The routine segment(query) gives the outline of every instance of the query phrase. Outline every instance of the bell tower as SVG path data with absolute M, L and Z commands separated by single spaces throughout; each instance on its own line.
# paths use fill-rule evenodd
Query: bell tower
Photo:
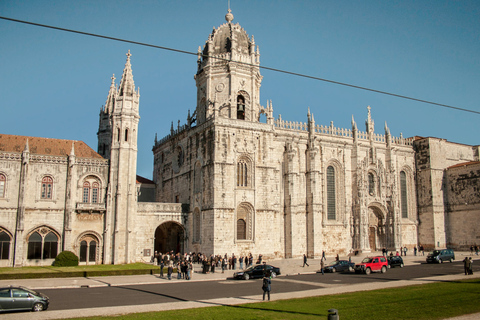
M 225 17 L 227 22 L 212 31 L 203 48 L 198 47 L 198 68 L 195 77 L 197 89 L 197 125 L 213 119 L 220 117 L 245 121 L 258 122 L 261 107 L 259 101 L 260 89 L 262 78 L 259 67 L 260 61 L 259 49 L 255 45 L 254 36 L 250 38 L 244 29 L 238 24 L 231 23 L 234 18 L 230 8 Z
M 100 121 L 98 138 L 99 142 L 99 153 L 106 158 L 110 159 L 110 165 L 109 182 L 106 201 L 107 209 L 105 220 L 104 240 L 105 248 L 105 263 L 121 264 L 135 262 L 134 247 L 134 227 L 136 211 L 136 177 L 137 155 L 137 141 L 139 118 L 139 89 L 135 89 L 130 59 L 131 55 L 129 51 L 119 87 L 116 89 L 113 78 L 106 104 L 100 115 Z M 100 145 L 105 145 L 104 150 Z

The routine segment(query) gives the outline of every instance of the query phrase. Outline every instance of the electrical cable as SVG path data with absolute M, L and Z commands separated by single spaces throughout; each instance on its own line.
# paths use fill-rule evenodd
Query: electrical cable
M 453 106 L 407 96 L 388 92 L 355 85 L 341 82 L 308 75 L 265 66 L 258 66 L 253 64 L 216 57 L 212 57 L 207 55 L 201 54 L 202 58 L 208 58 L 220 60 L 228 62 L 233 62 L 248 66 L 258 67 L 261 69 L 292 75 L 339 85 L 358 89 L 409 100 L 433 105 L 456 110 L 478 114 L 480 114 L 480 111 L 457 107 Z M 52 26 L 21 20 L 0 16 L 0 19 L 36 26 L 62 31 L 85 35 L 100 38 L 139 45 L 180 53 L 198 56 L 200 54 L 192 52 L 161 46 L 146 43 L 129 40 L 80 31 Z

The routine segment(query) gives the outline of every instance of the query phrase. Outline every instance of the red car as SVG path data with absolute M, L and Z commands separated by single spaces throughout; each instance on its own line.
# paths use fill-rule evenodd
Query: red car
M 367 257 L 363 259 L 361 263 L 357 264 L 356 264 L 354 269 L 356 273 L 364 273 L 368 275 L 372 272 L 378 272 L 385 273 L 387 270 L 388 266 L 388 262 L 385 256 L 375 256 L 373 257 Z

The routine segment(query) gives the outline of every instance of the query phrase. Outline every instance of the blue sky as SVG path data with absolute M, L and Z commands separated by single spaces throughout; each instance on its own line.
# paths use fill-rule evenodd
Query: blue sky
M 473 110 L 480 112 L 480 1 L 407 1 L 287 1 L 270 1 L 230 0 L 235 22 L 241 25 L 259 46 L 261 66 L 271 67 Z M 188 110 L 195 110 L 196 89 L 193 77 L 196 71 L 196 57 L 189 55 L 0 20 L 0 89 L 1 133 L 64 139 L 83 140 L 96 151 L 99 109 L 105 103 L 113 72 L 119 83 L 128 50 L 132 53 L 132 66 L 135 83 L 140 89 L 140 112 L 138 174 L 152 179 L 153 163 L 152 149 L 156 132 L 159 139 L 169 133 L 171 121 L 185 123 Z M 332 120 L 336 127 L 350 128 L 352 114 L 360 130 L 364 131 L 367 106 L 371 106 L 376 132 L 383 135 L 385 120 L 394 136 L 433 136 L 464 144 L 478 145 L 480 115 L 458 111 L 261 69 L 263 77 L 260 98 L 262 106 L 272 99 L 275 119 L 280 113 L 284 120 L 305 122 L 308 107 L 314 115 L 317 124 L 328 125 Z M 1 0 L 0 16 L 195 52 L 204 44 L 212 29 L 224 23 L 228 0 L 140 1 Z

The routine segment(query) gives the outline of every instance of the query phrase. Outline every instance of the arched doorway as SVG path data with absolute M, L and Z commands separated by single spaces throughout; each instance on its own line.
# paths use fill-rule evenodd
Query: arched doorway
M 368 208 L 369 216 L 369 243 L 370 249 L 374 251 L 379 250 L 387 247 L 386 243 L 385 224 L 385 218 L 383 212 L 377 207 L 372 206 Z
M 172 251 L 175 253 L 179 253 L 183 254 L 184 246 L 184 228 L 176 222 L 165 222 L 156 228 L 155 233 L 155 237 L 154 250 L 158 252 L 164 253 Z

